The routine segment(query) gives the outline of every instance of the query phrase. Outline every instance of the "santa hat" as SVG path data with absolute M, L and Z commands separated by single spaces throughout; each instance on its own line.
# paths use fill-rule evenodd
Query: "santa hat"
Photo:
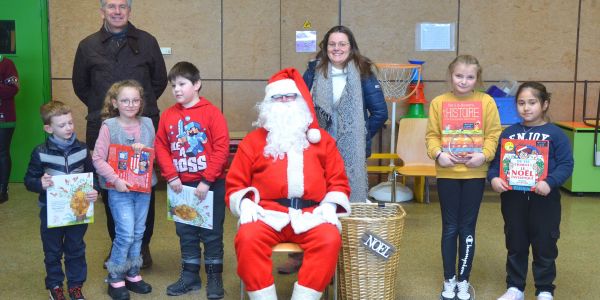
M 302 76 L 295 68 L 286 68 L 274 74 L 269 80 L 265 90 L 265 96 L 264 100 L 270 101 L 272 96 L 278 94 L 282 94 L 295 93 L 300 94 L 306 103 L 312 116 L 312 121 L 307 132 L 308 141 L 314 144 L 319 142 L 321 138 L 318 122 L 316 116 L 312 97 L 308 88 L 306 85 Z

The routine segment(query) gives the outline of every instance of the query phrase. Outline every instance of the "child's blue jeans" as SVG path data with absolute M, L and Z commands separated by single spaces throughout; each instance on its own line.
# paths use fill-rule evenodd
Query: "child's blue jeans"
M 141 266 L 141 246 L 145 228 L 145 224 L 149 207 L 150 197 L 150 193 L 132 192 L 125 193 L 114 190 L 109 190 L 109 203 L 115 224 L 115 231 L 116 235 L 113 244 L 110 257 L 107 263 L 107 268 L 109 272 L 108 282 L 116 282 L 124 280 L 125 276 L 133 277 L 139 274 L 139 270 Z
M 85 245 L 84 238 L 88 225 L 84 224 L 70 226 L 51 228 L 47 228 L 47 209 L 44 205 L 40 210 L 40 231 L 44 254 L 44 260 L 46 271 L 45 285 L 48 290 L 56 286 L 63 286 L 63 282 L 66 274 L 68 288 L 82 286 L 86 279 L 87 273 L 87 266 L 85 256 Z M 65 273 L 63 273 L 62 264 L 63 253 L 64 255 Z

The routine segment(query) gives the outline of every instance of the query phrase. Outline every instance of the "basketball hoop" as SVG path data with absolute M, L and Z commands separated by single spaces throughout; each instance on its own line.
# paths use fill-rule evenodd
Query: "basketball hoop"
M 386 101 L 394 103 L 407 99 L 415 93 L 420 83 L 420 76 L 417 76 L 417 81 L 413 88 L 409 92 L 409 86 L 413 81 L 415 74 L 421 74 L 421 65 L 415 64 L 403 64 L 383 63 L 379 63 L 375 65 L 378 68 L 377 77 L 383 89 Z
M 383 89 L 385 100 L 392 103 L 392 120 L 390 146 L 390 153 L 395 153 L 395 147 L 396 109 L 396 103 L 407 99 L 413 95 L 417 90 L 420 84 L 420 76 L 415 76 L 417 74 L 421 74 L 421 65 L 414 64 L 377 63 L 376 66 L 378 70 L 377 75 L 379 81 Z M 416 84 L 411 85 L 414 77 L 416 77 Z M 390 166 L 394 165 L 393 160 L 392 159 Z M 413 89 L 409 91 L 409 85 Z

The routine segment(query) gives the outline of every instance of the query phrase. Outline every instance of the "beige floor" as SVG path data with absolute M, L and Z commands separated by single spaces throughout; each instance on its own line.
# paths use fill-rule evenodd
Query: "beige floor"
M 47 293 L 44 289 L 43 253 L 39 236 L 39 222 L 36 195 L 26 191 L 22 184 L 10 184 L 10 201 L 0 206 L 0 226 L 2 234 L 0 245 L 0 299 L 47 299 Z M 563 196 L 563 209 L 559 250 L 556 299 L 600 299 L 600 257 L 600 195 L 593 193 L 580 198 L 564 191 Z M 430 205 L 408 202 L 403 205 L 407 213 L 404 236 L 399 250 L 401 254 L 396 286 L 397 299 L 437 299 L 441 288 L 442 274 L 439 239 L 441 228 L 439 206 L 434 188 Z M 476 299 L 494 299 L 505 291 L 505 251 L 498 197 L 492 191 L 486 191 L 479 218 L 477 233 L 477 247 L 471 279 L 476 291 Z M 173 224 L 166 220 L 165 203 L 165 191 L 158 192 L 156 227 L 151 247 L 155 265 L 143 272 L 145 279 L 153 285 L 154 291 L 148 295 L 133 295 L 131 299 L 205 299 L 204 289 L 198 294 L 176 297 L 167 297 L 165 293 L 166 286 L 177 278 L 179 271 L 179 250 Z M 88 276 L 84 291 L 88 299 L 108 299 L 104 282 L 105 272 L 102 268 L 102 262 L 109 248 L 108 236 L 106 232 L 104 210 L 100 203 L 96 209 L 96 222 L 90 226 L 86 235 L 87 248 Z M 235 272 L 236 262 L 232 243 L 237 220 L 228 215 L 226 221 L 225 252 L 225 275 L 226 299 L 239 299 L 239 280 Z M 294 276 L 276 276 L 276 282 L 280 299 L 289 299 Z M 534 299 L 530 274 L 525 299 Z

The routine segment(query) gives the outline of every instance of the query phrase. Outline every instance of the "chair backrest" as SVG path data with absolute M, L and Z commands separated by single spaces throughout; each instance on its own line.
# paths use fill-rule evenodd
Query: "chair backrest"
M 397 139 L 396 151 L 398 155 L 403 162 L 404 166 L 415 165 L 428 165 L 435 166 L 435 163 L 432 159 L 428 157 L 425 139 L 425 136 L 428 119 L 424 118 L 404 118 L 400 120 Z

